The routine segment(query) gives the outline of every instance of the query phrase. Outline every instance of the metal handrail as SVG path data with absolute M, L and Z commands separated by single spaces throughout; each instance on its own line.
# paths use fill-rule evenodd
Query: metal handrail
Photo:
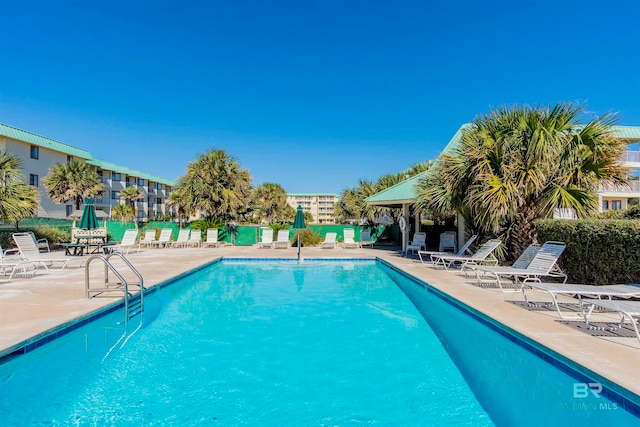
M 129 284 L 126 280 L 109 261 L 112 255 L 118 255 L 139 279 L 139 283 L 131 283 L 139 286 L 140 300 L 140 311 L 143 311 L 144 301 L 144 288 L 143 279 L 140 273 L 133 266 L 124 255 L 118 252 L 114 252 L 105 256 L 97 254 L 88 258 L 85 264 L 85 292 L 86 298 L 91 298 L 91 292 L 103 293 L 102 292 L 118 290 L 117 288 L 109 287 L 109 271 L 113 272 L 119 280 L 118 284 L 122 286 L 122 290 L 124 295 L 125 323 L 129 321 L 129 300 L 131 295 L 129 291 Z M 105 277 L 104 287 L 100 288 L 91 288 L 90 283 L 90 279 L 89 266 L 94 259 L 99 259 L 103 261 L 105 268 L 104 278 Z

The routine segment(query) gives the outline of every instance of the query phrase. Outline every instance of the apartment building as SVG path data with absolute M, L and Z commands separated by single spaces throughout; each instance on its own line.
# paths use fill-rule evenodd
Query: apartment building
M 106 188 L 104 195 L 94 201 L 97 210 L 102 211 L 110 218 L 112 208 L 125 202 L 120 200 L 120 191 L 127 187 L 134 186 L 140 189 L 144 198 L 137 203 L 138 220 L 145 220 L 164 215 L 174 215 L 173 210 L 166 205 L 166 200 L 170 195 L 174 185 L 172 181 L 94 158 L 89 151 L 0 123 L 0 149 L 17 155 L 23 161 L 23 172 L 28 183 L 38 188 L 41 195 L 38 217 L 53 218 L 69 218 L 75 209 L 71 201 L 64 204 L 54 203 L 46 194 L 46 190 L 42 184 L 42 179 L 48 174 L 51 167 L 57 163 L 74 161 L 83 161 L 94 167 Z
M 335 218 L 334 214 L 335 210 L 335 205 L 339 200 L 339 196 L 335 194 L 323 193 L 318 194 L 306 193 L 301 194 L 287 194 L 287 203 L 295 209 L 300 205 L 304 212 L 309 212 L 313 217 L 313 223 L 320 224 L 335 224 Z
M 624 141 L 627 145 L 627 149 L 622 159 L 622 165 L 626 168 L 630 186 L 628 187 L 624 186 L 602 185 L 598 192 L 599 206 L 601 211 L 626 209 L 631 205 L 640 203 L 640 126 L 616 126 L 614 129 L 614 135 Z

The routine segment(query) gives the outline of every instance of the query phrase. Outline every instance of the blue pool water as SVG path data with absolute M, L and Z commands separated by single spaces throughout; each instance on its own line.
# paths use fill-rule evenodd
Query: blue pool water
M 585 391 L 581 384 L 592 380 L 572 377 L 484 323 L 480 322 L 417 282 L 375 261 L 308 263 L 302 266 L 285 262 L 222 261 L 181 279 L 148 298 L 144 315 L 122 326 L 122 312 L 113 313 L 31 352 L 0 364 L 0 419 L 3 425 L 128 425 L 325 426 L 377 425 L 386 426 L 458 425 L 563 425 L 583 421 L 615 425 L 633 425 L 639 421 L 615 402 Z

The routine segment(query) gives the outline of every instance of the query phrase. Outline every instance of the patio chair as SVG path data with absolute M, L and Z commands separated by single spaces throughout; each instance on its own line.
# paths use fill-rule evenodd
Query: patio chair
M 614 312 L 620 313 L 621 319 L 618 327 L 623 327 L 625 318 L 629 320 L 636 335 L 636 337 L 640 342 L 640 332 L 638 327 L 638 323 L 640 320 L 640 301 L 608 300 L 595 300 L 590 301 L 591 307 L 584 315 L 585 322 L 589 325 L 589 318 L 594 308 L 597 307 Z
M 407 256 L 409 251 L 417 252 L 420 250 L 426 249 L 426 232 L 415 232 L 412 240 L 408 242 L 408 243 L 405 249 L 405 257 Z
M 451 255 L 451 252 L 435 251 L 418 251 L 418 255 L 420 259 L 423 264 L 432 264 L 432 256 L 437 256 L 441 255 L 444 256 Z M 455 255 L 458 256 L 464 256 L 467 252 L 470 256 L 472 253 L 469 249 L 471 245 L 476 239 L 478 235 L 472 235 L 465 243 Z
M 457 253 L 457 233 L 454 231 L 446 231 L 440 234 L 439 245 L 439 252 L 446 252 L 450 249 L 450 252 Z
M 141 242 L 139 242 L 141 246 L 145 246 L 151 247 L 151 245 L 155 242 L 157 242 L 156 237 L 155 239 L 156 231 L 154 230 L 146 230 L 145 233 L 144 238 L 139 241 Z
M 319 247 L 322 248 L 328 248 L 333 249 L 337 248 L 337 233 L 335 232 L 327 232 L 325 236 L 325 240 L 324 241 L 320 243 Z
M 186 247 L 187 243 L 188 243 L 190 234 L 190 230 L 188 229 L 180 229 L 176 241 L 172 242 L 169 242 L 165 243 L 168 248 L 168 246 L 175 247 Z
M 285 246 L 283 248 L 288 249 L 290 245 L 289 236 L 289 229 L 284 229 L 286 230 L 282 230 L 278 231 L 277 239 L 274 243 L 273 247 L 277 249 L 277 248 Z
M 535 305 L 540 303 L 531 301 L 527 295 L 527 291 L 534 290 L 541 291 L 549 294 L 556 309 L 559 316 L 563 319 L 567 319 L 584 318 L 585 313 L 584 306 L 592 300 L 584 301 L 583 297 L 594 298 L 600 300 L 604 298 L 610 300 L 615 297 L 618 298 L 640 298 L 640 286 L 619 284 L 617 285 L 588 285 L 578 284 L 525 282 L 522 287 L 522 291 L 525 301 L 530 305 Z M 558 300 L 558 295 L 563 295 L 573 297 L 577 297 L 582 310 L 580 316 L 567 316 L 562 313 Z
M 266 247 L 270 248 L 273 248 L 274 244 L 273 239 L 273 229 L 269 228 L 261 228 L 262 232 L 261 238 L 258 244 L 259 249 L 260 248 Z
M 355 240 L 355 229 L 351 228 L 345 228 L 343 232 L 343 238 L 344 236 L 343 244 L 343 248 L 357 248 L 358 244 Z
M 158 240 L 151 243 L 151 247 L 155 247 L 157 246 L 158 248 L 167 247 L 171 244 L 172 230 L 171 228 L 163 228 L 159 237 Z
M 533 258 L 525 268 L 517 268 L 505 266 L 499 267 L 487 268 L 483 266 L 475 266 L 476 275 L 479 284 L 487 280 L 480 276 L 493 275 L 491 281 L 496 283 L 502 292 L 518 292 L 526 282 L 541 282 L 541 278 L 545 277 L 558 278 L 563 278 L 563 284 L 567 279 L 567 275 L 558 267 L 557 262 L 566 247 L 563 242 L 547 241 L 538 249 Z M 520 283 L 517 289 L 506 290 L 503 288 L 501 278 L 512 278 L 513 283 Z
M 202 235 L 200 230 L 198 229 L 192 229 L 190 233 L 189 237 L 187 241 L 186 246 L 191 247 L 200 247 L 202 244 Z
M 373 249 L 374 242 L 371 237 L 371 231 L 369 230 L 361 230 L 360 235 L 360 247 L 369 246 Z
M 62 258 L 52 258 L 41 253 L 37 244 L 33 237 L 33 235 L 29 233 L 13 233 L 12 237 L 19 251 L 20 255 L 24 261 L 27 261 L 40 264 L 47 270 L 52 266 L 56 264 L 62 264 L 61 269 L 64 269 L 70 260 Z
M 216 228 L 211 228 L 207 229 L 206 239 L 202 244 L 203 247 L 208 247 L 212 246 L 215 247 L 219 247 L 218 236 L 219 230 Z
M 114 249 L 112 250 L 128 254 L 130 250 L 135 249 L 138 253 L 140 250 L 140 243 L 136 241 L 138 234 L 138 230 L 134 228 L 135 229 L 128 229 L 126 230 L 120 243 L 112 248 Z
M 471 256 L 460 256 L 451 254 L 445 255 L 431 255 L 432 262 L 432 267 L 443 266 L 446 271 L 456 265 L 460 265 L 461 272 L 470 266 L 482 264 L 497 264 L 497 260 L 493 254 L 495 250 L 502 242 L 498 239 L 493 239 L 486 242 Z

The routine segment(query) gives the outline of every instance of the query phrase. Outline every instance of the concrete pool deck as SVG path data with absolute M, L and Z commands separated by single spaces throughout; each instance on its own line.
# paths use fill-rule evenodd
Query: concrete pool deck
M 562 324 L 555 310 L 532 311 L 512 302 L 524 300 L 521 293 L 502 293 L 496 288 L 482 288 L 473 284 L 474 280 L 458 273 L 428 268 L 417 259 L 403 257 L 397 247 L 376 247 L 359 249 L 336 249 L 302 248 L 303 258 L 379 258 L 438 289 L 469 306 L 575 362 L 640 396 L 640 342 L 634 337 L 595 337 Z M 85 268 L 80 268 L 83 257 L 66 257 L 73 259 L 65 270 L 39 271 L 33 278 L 14 278 L 10 283 L 0 277 L 0 357 L 9 354 L 30 341 L 66 323 L 113 303 L 119 298 L 106 297 L 85 299 Z M 297 258 L 297 248 L 271 250 L 237 246 L 223 246 L 218 248 L 184 248 L 146 249 L 126 256 L 142 275 L 147 288 L 222 257 L 273 258 Z M 618 322 L 620 316 L 613 314 L 596 314 L 592 321 Z M 97 281 L 102 280 L 103 264 L 92 262 L 92 276 Z M 535 301 L 550 301 L 544 293 L 531 293 Z M 56 251 L 51 256 L 64 258 L 64 251 Z

